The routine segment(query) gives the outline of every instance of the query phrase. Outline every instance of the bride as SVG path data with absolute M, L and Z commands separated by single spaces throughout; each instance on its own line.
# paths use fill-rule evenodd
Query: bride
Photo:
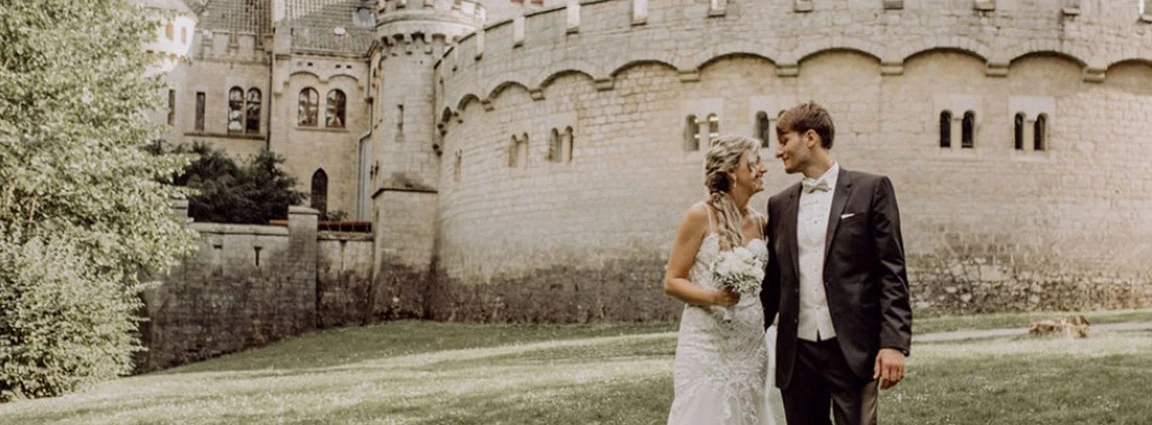
M 748 201 L 756 193 L 762 191 L 765 168 L 759 153 L 759 141 L 742 136 L 723 136 L 713 141 L 705 160 L 705 184 L 709 193 L 708 197 L 690 208 L 681 223 L 672 246 L 664 283 L 665 293 L 686 303 L 680 323 L 674 366 L 674 397 L 668 421 L 668 425 L 768 425 L 775 424 L 775 402 L 767 402 L 766 390 L 776 391 L 768 386 L 769 358 L 766 339 L 763 312 L 759 298 L 754 296 L 743 297 L 726 289 L 713 286 L 707 268 L 718 252 L 744 245 L 765 263 L 769 258 L 763 232 L 768 218 L 748 208 Z M 730 323 L 723 320 L 725 308 L 733 308 L 735 312 Z

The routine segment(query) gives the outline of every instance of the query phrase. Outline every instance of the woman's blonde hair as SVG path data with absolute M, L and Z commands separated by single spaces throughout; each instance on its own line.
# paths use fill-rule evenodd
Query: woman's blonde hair
M 750 153 L 755 154 L 761 144 L 754 139 L 736 135 L 723 135 L 713 140 L 705 158 L 705 185 L 710 193 L 706 203 L 716 215 L 716 232 L 718 233 L 721 250 L 728 250 L 744 244 L 744 238 L 741 230 L 742 216 L 730 195 L 733 182 L 728 173 L 735 171 L 744 155 Z

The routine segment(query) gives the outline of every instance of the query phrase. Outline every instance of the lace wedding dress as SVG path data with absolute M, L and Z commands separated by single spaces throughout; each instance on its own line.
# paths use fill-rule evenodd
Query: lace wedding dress
M 686 305 L 681 318 L 673 369 L 674 381 L 674 397 L 668 421 L 668 425 L 775 425 L 775 406 L 779 405 L 778 393 L 768 378 L 769 366 L 768 343 L 774 343 L 774 333 L 765 336 L 763 311 L 759 297 L 743 296 L 737 305 L 731 322 L 725 324 L 723 308 Z M 713 287 L 707 268 L 719 252 L 719 239 L 717 233 L 710 233 L 702 242 L 689 273 L 689 279 L 699 285 Z M 763 239 L 755 239 L 748 244 L 747 248 L 763 261 L 768 261 L 767 247 Z M 766 391 L 777 393 L 774 401 L 766 396 Z

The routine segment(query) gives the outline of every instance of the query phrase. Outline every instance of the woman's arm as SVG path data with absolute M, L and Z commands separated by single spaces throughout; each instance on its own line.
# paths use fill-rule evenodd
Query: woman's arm
M 691 207 L 681 222 L 674 241 L 672 247 L 664 281 L 664 289 L 665 293 L 686 303 L 699 306 L 718 305 L 728 307 L 734 306 L 739 300 L 739 295 L 727 290 L 718 290 L 698 285 L 688 280 L 688 273 L 694 261 L 698 250 L 707 232 L 709 210 L 704 203 L 699 203 Z

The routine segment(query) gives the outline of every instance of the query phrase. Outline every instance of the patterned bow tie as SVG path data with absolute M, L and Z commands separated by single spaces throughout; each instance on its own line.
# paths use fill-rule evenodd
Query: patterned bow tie
M 826 180 L 822 179 L 818 180 L 807 179 L 803 179 L 801 183 L 802 183 L 803 193 L 811 193 L 816 190 L 823 191 L 828 191 L 831 189 L 829 185 Z

